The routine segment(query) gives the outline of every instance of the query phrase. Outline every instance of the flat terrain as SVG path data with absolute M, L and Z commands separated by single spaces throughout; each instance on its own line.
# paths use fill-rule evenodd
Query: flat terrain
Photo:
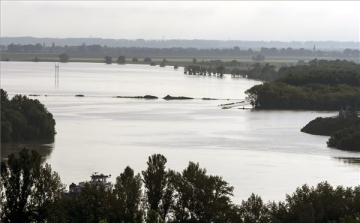
M 1 57 L 0 57 L 2 61 L 8 59 L 11 61 L 33 61 L 36 56 L 41 62 L 59 62 L 59 53 L 13 53 L 1 52 Z M 289 66 L 296 65 L 299 60 L 309 61 L 315 59 L 312 57 L 267 57 L 260 63 L 268 63 L 277 67 L 285 66 Z M 224 62 L 228 62 L 234 60 L 244 63 L 244 66 L 236 67 L 238 68 L 245 69 L 251 66 L 254 62 L 251 57 L 231 57 L 233 56 L 225 57 L 215 57 L 196 57 L 198 64 L 202 66 L 207 66 L 200 63 L 204 61 L 204 62 L 212 60 L 220 60 Z M 167 60 L 166 65 L 171 66 L 177 65 L 180 66 L 184 66 L 193 64 L 193 57 L 172 57 L 169 56 L 165 57 L 151 57 L 152 61 L 158 65 L 165 59 Z M 104 63 L 105 54 L 98 55 L 90 54 L 78 54 L 80 53 L 73 54 L 69 53 L 69 62 L 81 62 L 100 63 Z M 143 62 L 144 57 L 137 57 L 139 62 L 132 62 L 133 57 L 124 55 L 126 56 L 126 63 L 131 64 L 150 64 L 147 62 Z M 324 57 L 317 57 L 317 59 L 334 60 L 338 58 Z M 112 58 L 115 64 L 119 55 L 113 55 L 109 54 Z M 227 68 L 237 68 L 235 67 L 229 67 Z

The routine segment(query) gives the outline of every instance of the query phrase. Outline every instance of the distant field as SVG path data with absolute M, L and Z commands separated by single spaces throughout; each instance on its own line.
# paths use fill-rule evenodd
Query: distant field
M 35 57 L 44 62 L 59 62 L 59 53 L 6 53 L 1 52 L 1 60 L 9 59 L 11 61 L 33 61 Z M 299 60 L 309 61 L 315 59 L 312 57 L 266 57 L 262 63 L 268 63 L 276 66 L 276 67 L 296 65 Z M 165 58 L 168 62 L 165 64 L 171 66 L 177 65 L 180 66 L 184 66 L 192 64 L 193 57 L 151 57 L 152 61 L 159 65 Z M 243 69 L 251 66 L 255 62 L 249 57 L 217 57 L 196 57 L 199 64 L 203 61 L 207 61 L 219 59 L 225 62 L 236 60 L 239 62 L 243 62 L 244 66 L 237 67 Z M 84 62 L 99 63 L 103 63 L 105 55 L 81 54 L 73 54 L 69 53 L 69 62 Z M 137 57 L 139 62 L 135 63 L 131 61 L 133 57 L 126 57 L 127 64 L 150 64 L 143 62 L 144 57 Z M 323 57 L 325 58 L 318 57 L 317 59 L 335 60 L 336 58 Z M 107 55 L 112 57 L 115 64 L 118 56 L 118 55 Z M 228 67 L 231 68 L 236 68 L 234 67 Z

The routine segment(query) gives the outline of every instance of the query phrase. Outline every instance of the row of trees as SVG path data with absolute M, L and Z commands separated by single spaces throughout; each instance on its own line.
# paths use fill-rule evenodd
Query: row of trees
M 225 67 L 221 65 L 213 68 L 214 67 L 205 67 L 193 65 L 189 65 L 184 67 L 184 74 L 193 75 L 202 75 L 206 76 L 206 75 L 210 76 L 214 75 L 215 76 L 223 77 L 225 69 Z
M 301 86 L 294 86 L 280 82 L 270 82 L 259 85 L 256 85 L 245 92 L 247 95 L 247 99 L 255 108 L 270 109 L 296 109 L 319 110 L 338 110 L 342 107 L 347 105 L 359 103 L 360 87 L 355 87 L 343 84 L 340 84 L 332 86 L 321 84 L 309 84 Z
M 159 57 L 178 56 L 195 57 L 207 57 L 216 55 L 217 57 L 224 56 L 236 57 L 238 56 L 255 57 L 260 54 L 264 56 L 290 56 L 313 57 L 359 58 L 359 49 L 346 49 L 342 51 L 330 51 L 312 50 L 301 48 L 294 49 L 290 47 L 286 48 L 279 48 L 271 47 L 273 48 L 262 47 L 258 50 L 247 49 L 241 49 L 236 46 L 232 48 L 215 48 L 209 49 L 177 47 L 168 48 L 134 47 L 112 47 L 97 45 L 87 45 L 83 44 L 79 46 L 55 46 L 54 42 L 51 46 L 44 46 L 38 43 L 34 45 L 30 44 L 26 45 L 17 45 L 13 44 L 7 45 L 7 51 L 10 53 L 53 53 L 90 54 L 103 55 L 107 54 L 113 55 L 118 54 L 127 55 L 134 57 L 154 56 Z
M 55 121 L 52 114 L 46 109 L 44 105 L 37 100 L 29 99 L 28 97 L 20 95 L 15 95 L 10 101 L 6 92 L 2 89 L 0 90 L 1 96 L 1 142 L 17 141 L 26 140 L 37 140 L 42 139 L 53 140 L 56 133 L 55 130 Z
M 248 78 L 254 77 L 253 74 L 260 74 L 263 79 L 279 78 L 274 82 L 270 82 L 255 86 L 247 90 L 248 99 L 253 106 L 257 108 L 305 109 L 328 110 L 337 110 L 344 106 L 351 105 L 360 104 L 360 65 L 351 62 L 338 60 L 334 61 L 313 60 L 309 62 L 309 65 L 286 67 L 281 68 L 276 72 L 274 68 L 269 65 L 263 67 L 257 66 L 247 73 Z
M 360 214 L 360 187 L 348 188 L 338 187 L 334 188 L 326 182 L 320 183 L 315 187 L 304 185 L 296 189 L 294 193 L 286 196 L 285 201 L 264 203 L 260 196 L 253 194 L 246 200 L 237 205 L 231 202 L 234 188 L 220 177 L 209 175 L 198 164 L 191 162 L 181 173 L 166 168 L 167 159 L 159 153 L 150 156 L 147 162 L 147 169 L 136 175 L 130 167 L 126 167 L 122 173 L 116 178 L 115 188 L 111 191 L 106 191 L 103 187 L 86 184 L 80 193 L 74 194 L 68 194 L 57 173 L 53 171 L 49 165 L 41 166 L 41 157 L 37 152 L 24 149 L 17 155 L 11 154 L 8 158 L 8 162 L 1 162 L 1 184 L 2 188 L 1 205 L 1 218 L 3 223 L 14 222 L 71 222 L 75 223 L 80 222 L 97 223 L 101 222 L 154 223 L 168 222 L 189 223 L 209 223 L 213 222 L 226 223 L 252 223 L 256 222 L 279 223 L 291 223 L 312 222 L 316 223 L 331 222 L 354 223 L 359 222 Z

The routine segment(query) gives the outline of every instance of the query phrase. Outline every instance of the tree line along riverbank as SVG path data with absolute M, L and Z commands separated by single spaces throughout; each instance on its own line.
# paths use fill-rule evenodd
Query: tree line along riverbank
M 360 118 L 355 116 L 353 117 L 344 118 L 338 117 L 331 117 L 325 118 L 319 117 L 311 121 L 304 127 L 300 130 L 303 132 L 316 135 L 320 135 L 331 136 L 327 142 L 327 146 L 348 151 L 360 151 Z
M 60 176 L 47 164 L 41 166 L 41 157 L 37 152 L 24 149 L 17 154 L 10 154 L 7 161 L 1 162 L 1 188 L 3 193 L 0 201 L 2 205 L 0 212 L 2 222 L 21 222 L 25 223 L 36 222 L 71 222 L 108 223 L 117 222 L 140 223 L 144 222 L 149 223 L 209 223 L 213 222 L 230 223 L 244 223 L 265 222 L 272 223 L 305 222 L 329 222 L 354 223 L 358 222 L 360 215 L 360 186 L 345 188 L 341 186 L 334 187 L 326 182 L 321 182 L 316 187 L 311 187 L 305 184 L 297 188 L 294 193 L 287 195 L 284 201 L 277 202 L 273 201 L 264 202 L 260 196 L 253 194 L 247 199 L 238 204 L 234 204 L 231 200 L 234 188 L 221 177 L 207 174 L 206 168 L 201 168 L 198 163 L 190 162 L 184 170 L 179 172 L 166 168 L 167 158 L 160 154 L 154 154 L 148 158 L 146 169 L 137 174 L 128 165 L 116 178 L 115 187 L 111 190 L 106 190 L 103 185 L 85 183 L 83 188 L 78 193 L 69 193 L 62 182 Z

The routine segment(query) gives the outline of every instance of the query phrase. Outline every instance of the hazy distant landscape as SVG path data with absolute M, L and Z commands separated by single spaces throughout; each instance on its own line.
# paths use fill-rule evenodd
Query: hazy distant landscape
M 360 36 L 359 2 L 226 2 L 212 1 L 190 2 L 54 1 L 45 2 L 23 1 L 1 1 L 0 67 L 1 77 L 1 116 L 0 223 L 60 222 L 87 223 L 307 223 L 360 223 Z
M 346 41 L 348 42 L 340 41 L 273 41 L 229 40 L 220 40 L 190 39 L 114 39 L 92 38 L 48 38 L 26 37 L 6 37 L 2 36 L 0 39 L 2 46 L 13 44 L 19 44 L 23 45 L 32 44 L 34 45 L 38 43 L 43 44 L 50 47 L 53 42 L 58 46 L 78 46 L 83 44 L 88 45 L 98 45 L 112 47 L 136 47 L 159 48 L 171 48 L 175 47 L 186 48 L 194 48 L 203 49 L 216 48 L 220 49 L 225 48 L 232 48 L 236 46 L 246 50 L 250 48 L 254 50 L 258 50 L 262 47 L 273 48 L 303 48 L 312 50 L 315 44 L 318 49 L 328 51 L 334 50 L 337 51 L 341 51 L 345 49 L 359 49 L 359 41 Z

